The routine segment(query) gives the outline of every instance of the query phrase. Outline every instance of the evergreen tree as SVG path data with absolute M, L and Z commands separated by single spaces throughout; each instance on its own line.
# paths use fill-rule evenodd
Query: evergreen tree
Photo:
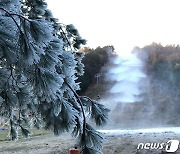
M 103 47 L 97 47 L 96 49 L 92 49 L 85 47 L 81 49 L 80 50 L 84 53 L 85 53 L 84 57 L 82 61 L 82 64 L 83 62 L 85 68 L 84 73 L 83 75 L 78 78 L 78 80 L 80 83 L 80 91 L 79 89 L 78 93 L 81 94 L 87 90 L 89 86 L 93 84 L 94 81 L 96 81 L 95 77 L 101 70 L 104 65 L 108 63 L 108 61 L 116 54 L 112 54 L 114 53 L 114 47 L 112 46 L 107 46 Z
M 83 74 L 83 65 L 81 62 L 83 55 L 75 50 L 86 41 L 80 37 L 76 29 L 71 25 L 65 26 L 58 23 L 57 19 L 53 18 L 51 12 L 46 8 L 47 4 L 42 0 L 22 0 L 21 2 L 18 0 L 0 0 L 0 84 L 0 116 L 5 117 L 9 119 L 10 133 L 12 140 L 18 139 L 18 129 L 21 129 L 23 135 L 28 137 L 30 133 L 28 127 L 33 125 L 39 129 L 42 125 L 46 129 L 51 129 L 56 136 L 65 131 L 70 132 L 75 136 L 78 141 L 83 153 L 87 154 L 101 153 L 102 143 L 102 137 L 99 132 L 92 128 L 87 122 L 83 105 L 82 100 L 87 102 L 87 111 L 96 124 L 101 126 L 106 123 L 109 110 L 102 105 L 88 97 L 80 96 L 75 91 L 79 89 L 79 84 L 76 82 L 77 76 Z

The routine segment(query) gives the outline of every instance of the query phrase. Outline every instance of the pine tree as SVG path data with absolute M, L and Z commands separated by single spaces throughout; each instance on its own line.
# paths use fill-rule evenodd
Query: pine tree
M 79 89 L 79 85 L 76 81 L 77 77 L 83 74 L 83 65 L 81 62 L 83 55 L 75 50 L 80 47 L 81 44 L 85 44 L 85 40 L 81 38 L 74 26 L 70 25 L 65 25 L 59 24 L 57 19 L 53 18 L 52 14 L 47 8 L 47 4 L 42 0 L 22 0 L 21 2 L 18 0 L 0 0 L 0 84 L 0 117 L 9 119 L 10 133 L 12 140 L 18 139 L 18 129 L 21 129 L 22 134 L 26 137 L 28 137 L 30 133 L 29 127 L 32 125 L 38 128 L 43 127 L 52 130 L 56 136 L 64 132 L 71 132 L 78 141 L 83 154 L 92 154 L 101 153 L 103 136 L 87 123 L 83 104 L 82 100 L 87 102 L 87 111 L 93 121 L 99 126 L 104 125 L 107 121 L 109 110 L 102 105 L 86 96 L 80 96 L 75 92 Z

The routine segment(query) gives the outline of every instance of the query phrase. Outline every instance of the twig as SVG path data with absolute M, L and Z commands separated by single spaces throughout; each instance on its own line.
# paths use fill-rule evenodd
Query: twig
M 21 29 L 17 22 L 11 14 L 12 13 L 10 13 L 6 10 L 4 8 L 0 8 L 0 10 L 2 10 L 8 14 L 11 19 L 12 17 L 12 19 L 18 28 L 21 33 Z
M 93 105 L 94 103 L 91 98 L 90 98 L 87 96 L 79 96 L 80 98 L 84 98 L 89 100 Z
M 66 34 L 60 25 L 60 31 L 61 29 L 63 36 L 64 34 L 64 37 L 66 40 L 71 50 L 72 50 L 71 44 L 66 36 Z
M 27 18 L 22 15 L 13 13 L 10 13 L 10 15 L 14 16 L 12 15 L 17 16 L 20 18 L 24 18 L 23 19 L 28 21 L 31 22 L 31 20 Z
M 76 92 L 69 84 L 65 79 L 64 81 L 65 83 L 74 94 L 79 103 L 80 106 L 82 111 L 83 117 L 83 134 L 82 135 L 85 139 L 85 137 L 86 133 L 85 135 L 86 131 L 86 120 L 85 113 L 83 107 L 82 101 L 81 101 L 80 97 Z M 86 139 L 85 141 L 85 147 L 86 145 Z

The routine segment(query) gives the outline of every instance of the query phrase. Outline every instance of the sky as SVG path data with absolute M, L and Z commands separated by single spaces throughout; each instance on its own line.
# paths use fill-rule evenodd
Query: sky
M 54 17 L 58 18 L 60 23 L 69 24 L 73 24 L 78 30 L 81 36 L 88 41 L 86 46 L 91 48 L 95 48 L 99 46 L 113 45 L 117 52 L 124 54 L 130 52 L 136 46 L 142 47 L 149 44 L 153 42 L 160 43 L 163 45 L 176 44 L 180 44 L 180 0 L 45 0 L 48 4 L 48 8 L 53 12 Z

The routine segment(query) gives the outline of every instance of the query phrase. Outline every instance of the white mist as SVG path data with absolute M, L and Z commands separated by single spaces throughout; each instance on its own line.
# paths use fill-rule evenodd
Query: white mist
M 116 101 L 116 103 L 132 103 L 138 101 L 139 101 L 137 96 L 141 93 L 140 89 L 139 88 L 139 82 L 147 76 L 142 72 L 143 64 L 141 60 L 134 54 L 130 54 L 124 57 L 120 57 L 120 56 L 113 60 L 113 64 L 114 64 L 113 68 L 108 72 L 107 77 L 108 80 L 114 81 L 114 85 L 110 88 L 109 92 L 112 94 L 114 94 L 113 96 Z

